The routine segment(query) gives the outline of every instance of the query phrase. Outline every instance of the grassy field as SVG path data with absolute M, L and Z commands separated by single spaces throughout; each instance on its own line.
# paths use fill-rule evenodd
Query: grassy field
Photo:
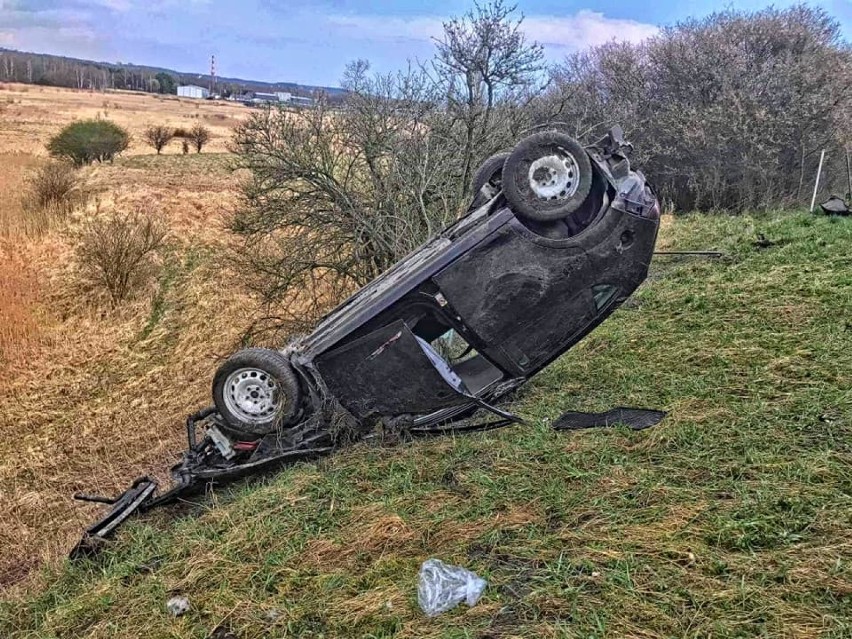
M 119 92 L 106 94 L 44 87 L 0 84 L 0 589 L 21 582 L 35 567 L 64 555 L 81 527 L 96 512 L 69 499 L 74 492 L 88 488 L 112 493 L 146 468 L 156 473 L 166 470 L 181 448 L 182 417 L 209 400 L 209 375 L 219 358 L 233 350 L 252 315 L 238 283 L 224 266 L 221 250 L 228 243 L 221 217 L 234 206 L 238 176 L 229 170 L 230 156 L 225 152 L 233 127 L 249 110 L 238 105 Z M 113 310 L 80 282 L 74 257 L 77 233 L 85 222 L 115 212 L 141 208 L 159 216 L 170 229 L 158 274 L 130 301 Z M 69 121 L 94 117 L 107 118 L 128 128 L 134 142 L 115 163 L 83 167 L 77 176 L 89 195 L 86 205 L 62 220 L 35 220 L 23 205 L 30 175 L 46 161 L 45 143 Z M 188 127 L 202 121 L 214 136 L 202 154 L 181 155 L 180 144 L 174 141 L 160 156 L 140 141 L 143 129 L 150 124 Z
M 660 243 L 674 249 L 718 248 L 727 254 L 722 260 L 658 258 L 649 279 L 628 305 L 525 388 L 511 405 L 531 423 L 485 434 L 390 445 L 355 446 L 321 462 L 297 465 L 269 479 L 218 491 L 195 505 L 151 515 L 130 525 L 98 561 L 48 566 L 36 581 L 11 593 L 0 607 L 0 637 L 219 637 L 450 637 L 852 637 L 852 298 L 852 221 L 795 214 L 754 216 L 685 216 L 665 219 Z M 429 556 L 460 564 L 482 574 L 490 583 L 481 603 L 428 620 L 417 609 L 415 588 L 418 566 Z M 620 429 L 557 434 L 548 426 L 562 411 L 604 409 L 617 404 L 664 408 L 671 413 L 661 425 L 641 433 Z M 144 343 L 159 353 L 182 335 L 199 315 L 190 305 L 173 304 L 158 344 Z M 163 605 L 173 592 L 188 596 L 193 609 L 180 619 L 170 618 Z M 159 416 L 183 407 L 172 389 Z M 207 381 L 193 377 L 192 399 L 200 399 Z M 774 244 L 765 249 L 752 244 L 759 233 Z M 161 398 L 145 396 L 148 407 Z

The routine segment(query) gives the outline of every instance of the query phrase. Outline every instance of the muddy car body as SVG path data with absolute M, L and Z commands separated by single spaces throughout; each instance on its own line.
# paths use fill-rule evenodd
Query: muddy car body
M 628 146 L 617 127 L 596 143 L 585 148 L 557 129 L 525 137 L 512 151 L 489 159 L 474 179 L 475 198 L 466 215 L 362 289 L 324 318 L 310 334 L 297 339 L 281 350 L 249 349 L 236 353 L 219 367 L 213 382 L 214 406 L 188 419 L 189 450 L 173 471 L 176 487 L 157 497 L 153 481 L 143 478 L 117 500 L 110 514 L 88 530 L 87 540 L 112 531 L 111 521 L 129 511 L 166 502 L 208 480 L 237 476 L 276 463 L 331 452 L 339 443 L 333 424 L 342 414 L 352 433 L 367 433 L 375 423 L 391 423 L 412 433 L 442 432 L 480 407 L 511 421 L 512 416 L 493 405 L 495 401 L 527 380 L 573 346 L 618 308 L 645 278 L 654 252 L 660 206 L 643 176 L 629 167 Z M 195 438 L 198 424 L 207 426 L 202 439 Z
M 414 424 L 440 421 L 477 404 L 473 398 L 489 400 L 521 384 L 575 344 L 623 303 L 645 278 L 652 257 L 658 225 L 658 204 L 641 174 L 630 170 L 618 130 L 586 150 L 593 171 L 592 184 L 581 211 L 574 211 L 574 229 L 561 220 L 541 221 L 519 216 L 502 192 L 480 194 L 467 215 L 362 289 L 323 319 L 312 333 L 282 351 L 307 385 L 319 383 L 359 420 L 410 415 Z M 243 421 L 252 411 L 232 414 L 224 398 L 216 403 L 238 428 L 253 427 Z M 449 353 L 454 347 L 468 355 L 453 361 Z M 223 391 L 214 387 L 214 397 L 222 397 Z

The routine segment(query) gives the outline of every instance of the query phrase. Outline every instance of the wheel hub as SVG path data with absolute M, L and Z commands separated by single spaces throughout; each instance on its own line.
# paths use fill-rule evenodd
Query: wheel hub
M 556 153 L 538 158 L 531 163 L 528 174 L 529 187 L 538 199 L 549 200 L 564 200 L 570 198 L 577 191 L 579 184 L 579 167 L 573 155 L 563 149 L 559 149 Z
M 224 388 L 224 399 L 228 409 L 246 421 L 253 423 L 259 423 L 268 422 L 270 418 L 280 410 L 283 404 L 282 396 L 278 391 L 278 386 L 275 380 L 265 371 L 254 368 L 243 368 L 235 371 L 226 378 Z

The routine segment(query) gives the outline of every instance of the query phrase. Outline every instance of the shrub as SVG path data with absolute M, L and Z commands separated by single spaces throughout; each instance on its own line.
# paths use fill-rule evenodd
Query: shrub
M 178 138 L 190 138 L 190 135 L 188 130 L 182 127 L 176 127 L 173 131 L 173 137 Z
M 81 233 L 77 250 L 77 258 L 85 277 L 94 284 L 106 290 L 114 307 L 128 298 L 148 280 L 154 270 L 156 253 L 164 244 L 167 234 L 166 226 L 158 219 L 143 211 L 137 210 L 129 212 L 119 212 L 107 218 L 97 218 L 87 223 Z
M 74 169 L 70 163 L 53 161 L 44 165 L 31 174 L 26 182 L 26 187 L 21 198 L 21 208 L 24 214 L 24 228 L 26 233 L 38 235 L 48 230 L 54 221 L 64 219 L 76 208 L 84 205 L 88 197 L 82 178 Z
M 58 161 L 53 161 L 44 165 L 33 173 L 28 180 L 28 187 L 24 197 L 27 208 L 54 209 L 68 213 L 86 197 L 82 185 L 82 179 L 70 163 Z
M 196 149 L 197 154 L 201 152 L 203 147 L 208 143 L 211 137 L 211 131 L 198 122 L 189 132 L 188 138 L 189 137 Z
M 77 167 L 97 161 L 111 161 L 129 146 L 130 137 L 126 130 L 112 122 L 101 120 L 85 120 L 71 123 L 49 141 L 47 148 L 50 154 L 55 157 L 68 159 Z
M 160 125 L 154 125 L 146 128 L 143 134 L 143 139 L 151 146 L 156 149 L 158 155 L 160 154 L 163 148 L 171 141 L 174 136 L 174 131 L 166 126 Z
M 852 107 L 852 60 L 839 23 L 819 8 L 799 5 L 784 9 L 768 8 L 754 13 L 731 10 L 681 22 L 642 43 L 611 43 L 570 56 L 557 72 L 549 91 L 562 120 L 572 123 L 579 135 L 591 141 L 614 123 L 622 123 L 640 155 L 635 157 L 655 184 L 660 195 L 681 210 L 747 210 L 788 206 L 808 202 L 822 149 L 827 149 L 823 194 L 846 191 L 845 149 L 848 145 Z

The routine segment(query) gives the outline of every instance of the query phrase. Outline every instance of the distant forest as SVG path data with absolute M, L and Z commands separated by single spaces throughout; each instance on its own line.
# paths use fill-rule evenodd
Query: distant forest
M 210 76 L 196 73 L 185 73 L 168 69 L 117 62 L 113 63 L 92 61 L 45 54 L 32 53 L 0 48 L 0 81 L 95 90 L 117 89 L 166 94 L 175 94 L 178 85 L 193 84 L 210 88 Z M 297 95 L 314 97 L 319 93 L 324 93 L 331 99 L 343 97 L 344 91 L 340 88 L 303 85 L 292 83 L 272 83 L 232 78 L 217 78 L 215 91 L 224 96 L 251 91 L 286 91 Z

